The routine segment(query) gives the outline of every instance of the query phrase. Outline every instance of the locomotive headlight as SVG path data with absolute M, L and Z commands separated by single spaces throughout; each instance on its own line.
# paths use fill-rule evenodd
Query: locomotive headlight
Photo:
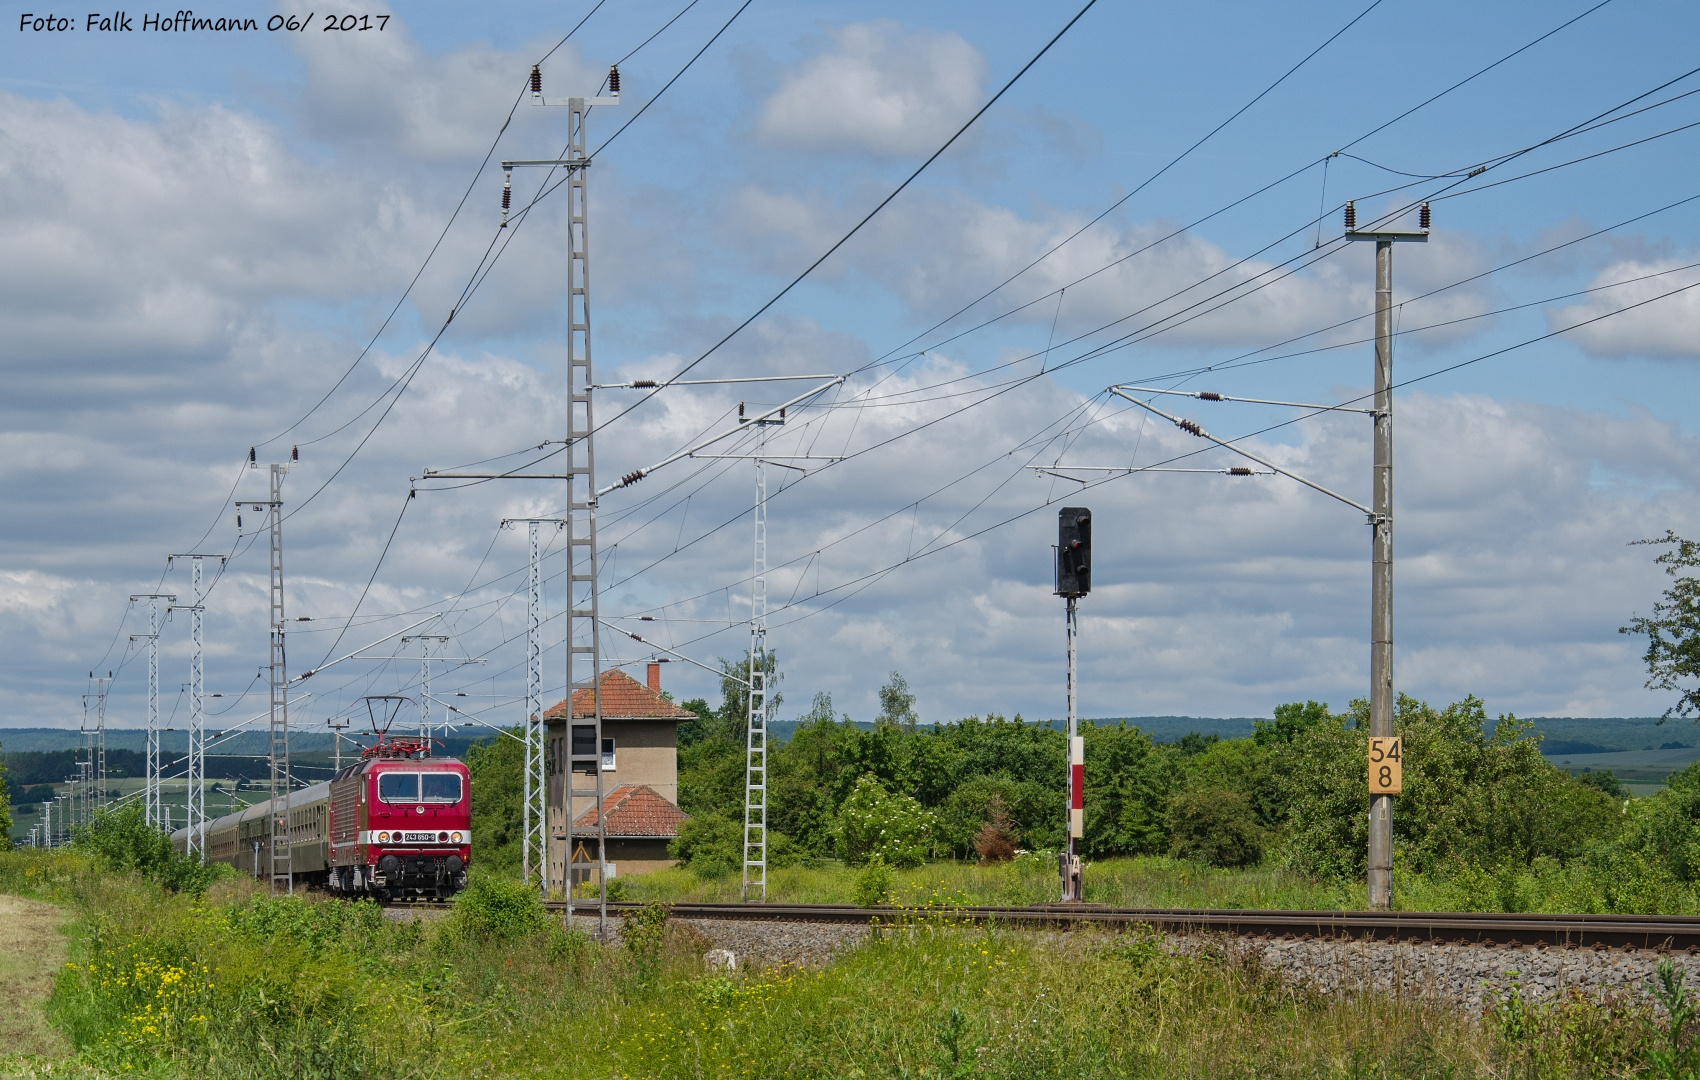
M 463 834 L 457 831 L 451 834 L 451 841 L 456 844 L 462 843 L 463 838 Z
M 380 832 L 377 838 L 379 843 L 388 843 L 390 838 L 389 833 L 387 832 Z

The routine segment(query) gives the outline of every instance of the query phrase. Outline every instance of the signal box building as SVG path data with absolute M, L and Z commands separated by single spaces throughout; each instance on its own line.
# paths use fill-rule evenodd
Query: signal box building
M 661 696 L 659 663 L 648 664 L 647 686 L 617 669 L 605 672 L 600 679 L 603 727 L 602 764 L 608 859 L 611 876 L 633 876 L 672 864 L 666 849 L 687 816 L 678 808 L 677 725 L 697 716 Z M 594 863 L 597 810 L 594 797 L 574 797 L 571 809 L 575 843 L 584 847 L 583 853 L 566 852 L 564 806 L 567 787 L 568 738 L 580 745 L 580 756 L 590 753 L 589 743 L 594 737 L 594 706 L 589 689 L 575 692 L 570 703 L 562 701 L 546 712 L 549 825 L 549 876 L 551 889 L 560 887 L 566 876 L 566 860 Z M 583 773 L 573 788 L 593 787 L 593 781 Z M 575 870 L 575 882 L 585 876 Z

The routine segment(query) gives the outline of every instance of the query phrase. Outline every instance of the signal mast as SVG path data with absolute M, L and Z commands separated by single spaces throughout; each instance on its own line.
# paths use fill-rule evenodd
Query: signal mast
M 1084 742 L 1078 731 L 1077 706 L 1077 599 L 1088 594 L 1091 586 L 1091 511 L 1082 507 L 1064 507 L 1059 512 L 1059 537 L 1055 552 L 1055 594 L 1066 598 L 1067 672 L 1067 708 L 1066 735 L 1068 751 L 1067 825 L 1064 849 L 1059 856 L 1062 902 L 1078 902 L 1083 899 L 1081 844 L 1083 838 L 1084 776 Z

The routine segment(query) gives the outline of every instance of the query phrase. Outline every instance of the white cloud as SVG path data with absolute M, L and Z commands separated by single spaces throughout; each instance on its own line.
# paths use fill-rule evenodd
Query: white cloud
M 64 720 L 89 666 L 120 666 L 136 621 L 118 627 L 126 596 L 159 583 L 164 553 L 190 546 L 227 505 L 242 453 L 311 405 L 346 365 L 432 241 L 464 177 L 442 164 L 482 152 L 491 110 L 506 110 L 514 57 L 476 47 L 435 58 L 395 35 L 383 42 L 306 44 L 299 131 L 224 107 L 171 105 L 142 120 L 0 95 L 0 236 L 16 257 L 0 267 L 0 497 L 1 705 L 17 723 Z M 1064 462 L 1229 464 L 1186 434 L 1128 412 L 1071 429 L 1087 405 L 1068 387 L 1041 379 L 1000 397 L 963 354 L 946 351 L 898 372 L 868 371 L 772 436 L 769 452 L 809 455 L 807 479 L 773 467 L 769 594 L 791 710 L 822 688 L 858 718 L 874 714 L 874 689 L 894 667 L 909 676 L 927 720 L 993 710 L 1049 716 L 1061 711 L 1061 604 L 1048 592 L 1055 503 L 1082 501 L 1099 513 L 1100 568 L 1082 643 L 1085 712 L 1257 714 L 1294 697 L 1346 701 L 1366 683 L 1367 534 L 1358 516 L 1284 480 L 1145 474 L 1084 492 L 1021 468 L 1067 451 Z M 512 720 L 523 636 L 522 537 L 496 530 L 501 517 L 559 514 L 561 484 L 498 482 L 422 492 L 389 534 L 421 468 L 540 459 L 515 452 L 562 436 L 559 245 L 559 202 L 540 212 L 353 464 L 303 511 L 378 415 L 357 416 L 417 355 L 490 233 L 453 232 L 440 257 L 396 327 L 321 413 L 260 456 L 303 450 L 285 489 L 288 582 L 294 670 L 318 663 L 390 545 L 341 652 L 441 610 L 460 654 L 491 659 L 438 684 L 478 695 L 495 721 Z M 1649 710 L 1632 643 L 1614 630 L 1664 585 L 1635 537 L 1694 529 L 1695 440 L 1647 416 L 1576 412 L 1474 397 L 1416 395 L 1399 399 L 1399 686 L 1439 700 L 1474 692 L 1520 712 Z M 599 377 L 668 375 L 771 293 L 757 275 L 801 266 L 857 216 L 856 177 L 836 197 L 741 173 L 692 177 L 689 192 L 629 186 L 607 172 L 597 182 Z M 929 320 L 1021 266 L 1083 222 L 1078 213 L 932 188 L 905 194 L 812 283 L 734 339 L 696 375 L 862 369 L 895 308 Z M 602 502 L 607 613 L 657 613 L 654 638 L 707 661 L 741 652 L 750 550 L 748 461 L 685 461 Z M 887 155 L 928 149 L 979 100 L 985 65 L 961 40 L 878 24 L 839 30 L 829 52 L 801 64 L 759 114 L 758 132 L 783 146 Z M 1270 267 L 1188 233 L 1068 291 L 1059 338 L 1150 305 L 1144 322 Z M 1258 343 L 1369 310 L 1368 252 L 1356 250 L 1175 333 L 1179 346 Z M 666 393 L 610 427 L 597 445 L 603 482 L 733 421 L 738 402 L 777 403 L 789 383 Z M 251 522 L 208 609 L 209 680 L 228 693 L 244 687 L 266 648 L 264 565 Z M 1318 420 L 1256 450 L 1360 499 L 1367 486 L 1367 435 L 1358 417 Z M 1163 235 L 1156 220 L 1104 224 L 1024 279 L 1019 296 L 1040 295 Z M 1470 238 L 1438 233 L 1426 251 L 1400 251 L 1399 292 L 1419 293 L 1485 265 Z M 336 711 L 364 692 L 407 690 L 416 664 L 348 665 L 311 679 L 312 710 Z M 1487 292 L 1459 290 L 1406 316 L 1426 322 L 1478 310 Z M 116 724 L 140 720 L 134 650 L 113 701 Z M 712 677 L 675 664 L 666 677 L 681 695 L 715 694 Z M 168 626 L 166 685 L 183 678 L 183 624 Z M 200 550 L 228 552 L 236 538 L 227 512 Z M 559 542 L 548 558 L 550 613 L 561 611 Z M 722 232 L 692 200 L 742 211 Z M 597 399 L 603 421 L 635 399 L 608 390 Z M 548 83 L 571 84 L 577 60 L 565 52 Z M 1167 300 L 1176 287 L 1219 273 L 1218 284 Z M 564 665 L 554 636 L 545 671 L 558 686 Z M 1045 303 L 1011 320 L 1047 324 L 1056 308 Z M 242 471 L 237 494 L 258 495 L 261 476 Z M 1208 414 L 1213 432 L 1238 434 L 1226 412 Z M 642 660 L 641 647 L 615 638 L 615 657 Z M 44 218 L 29 208 L 58 198 L 65 212 Z M 163 585 L 187 592 L 181 563 Z
M 891 21 L 845 25 L 832 31 L 833 48 L 801 62 L 765 103 L 755 130 L 761 138 L 780 145 L 833 152 L 864 152 L 882 156 L 906 156 L 931 152 L 970 116 L 979 103 L 987 65 L 980 53 L 957 34 L 907 30 Z
M 1578 343 L 1588 355 L 1615 358 L 1642 356 L 1665 358 L 1700 358 L 1700 288 L 1686 288 L 1700 283 L 1700 271 L 1678 268 L 1689 266 L 1697 260 L 1692 255 L 1654 260 L 1627 260 L 1615 262 L 1599 271 L 1590 282 L 1590 288 L 1647 278 L 1597 292 L 1581 302 L 1548 310 L 1549 328 L 1579 327 L 1564 336 Z M 1621 314 L 1611 313 L 1642 304 Z

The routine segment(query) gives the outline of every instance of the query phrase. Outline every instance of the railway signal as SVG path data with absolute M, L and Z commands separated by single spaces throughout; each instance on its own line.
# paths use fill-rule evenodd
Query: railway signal
M 1083 838 L 1084 786 L 1084 742 L 1077 729 L 1077 601 L 1091 590 L 1091 510 L 1081 507 L 1064 507 L 1059 512 L 1059 531 L 1055 554 L 1055 593 L 1066 599 L 1067 667 L 1067 707 L 1066 736 L 1068 751 L 1067 823 L 1065 845 L 1059 857 L 1062 902 L 1078 902 L 1084 899 L 1080 850 Z

